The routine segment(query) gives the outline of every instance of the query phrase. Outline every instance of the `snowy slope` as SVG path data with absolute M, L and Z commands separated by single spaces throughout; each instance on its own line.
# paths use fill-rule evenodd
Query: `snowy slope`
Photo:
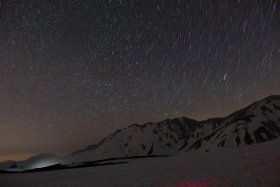
M 197 138 L 192 138 L 185 147 L 184 151 L 195 150 L 204 151 L 208 151 L 212 149 L 223 147 L 227 148 L 231 147 L 235 147 L 254 144 L 263 142 L 275 139 L 280 137 L 280 96 L 271 96 L 263 100 L 255 103 L 246 108 L 234 113 L 226 118 L 220 119 L 214 119 L 211 121 L 216 121 L 217 126 L 213 126 L 213 122 L 207 121 L 202 123 L 199 134 Z
M 184 145 L 186 141 L 191 135 L 197 125 L 196 121 L 186 118 L 178 118 L 176 119 L 168 119 L 164 121 L 156 123 L 147 123 L 143 125 L 134 124 L 124 129 L 118 130 L 114 133 L 106 138 L 102 141 L 92 150 L 81 152 L 77 154 L 71 155 L 67 157 L 68 161 L 77 163 L 82 162 L 109 158 L 130 157 L 136 156 L 157 155 L 164 155 L 177 154 L 179 149 Z
M 95 160 L 110 158 L 129 157 L 151 155 L 174 155 L 181 152 L 192 151 L 201 151 L 205 152 L 222 147 L 227 148 L 249 145 L 275 139 L 280 137 L 280 96 L 271 96 L 261 101 L 255 103 L 224 118 L 211 119 L 199 122 L 191 119 L 185 118 L 168 119 L 164 121 L 156 123 L 147 123 L 143 125 L 134 124 L 127 128 L 118 130 L 114 133 L 107 137 L 92 149 L 85 149 L 85 151 L 80 151 L 76 154 L 72 154 L 66 158 L 67 161 L 76 163 Z
M 177 187 L 181 186 L 188 187 L 268 187 L 279 187 L 280 181 L 280 139 L 272 141 L 230 149 L 217 149 L 207 153 L 203 152 L 196 153 L 188 152 L 183 152 L 179 155 L 168 157 L 140 159 L 132 160 L 126 164 L 84 168 L 31 173 L 13 174 L 0 174 L 0 187 L 15 187 L 19 186 L 24 187 L 59 187 L 61 186 L 82 187 L 92 186 L 101 187 Z
M 17 171 L 29 170 L 30 169 L 46 167 L 47 166 L 57 164 L 63 162 L 64 159 L 63 158 L 53 154 L 41 154 L 34 156 L 22 161 L 8 161 L 0 163 L 0 170 Z
M 71 154 L 64 157 L 58 157 L 54 155 L 43 155 L 31 158 L 25 161 L 16 162 L 18 167 L 24 169 L 31 169 L 50 165 L 58 163 L 68 164 L 85 162 L 104 159 L 154 155 L 175 155 L 184 152 L 206 152 L 221 148 L 225 149 L 249 145 L 275 139 L 280 137 L 280 96 L 270 96 L 224 118 L 211 119 L 204 121 L 197 121 L 187 118 L 183 118 L 168 119 L 164 121 L 155 123 L 147 123 L 143 125 L 134 124 L 126 128 L 118 130 L 104 139 L 96 145 L 91 145 L 83 149 L 76 151 Z M 0 170 L 12 166 L 13 162 L 0 163 Z
M 15 161 L 11 160 L 7 160 L 9 161 L 0 162 L 0 170 L 5 170 L 11 167 Z

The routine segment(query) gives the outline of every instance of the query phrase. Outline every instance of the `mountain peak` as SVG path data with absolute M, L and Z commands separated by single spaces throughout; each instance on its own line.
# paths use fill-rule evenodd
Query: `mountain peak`
M 256 102 L 247 107 L 235 112 L 228 116 L 223 118 L 215 118 L 202 121 L 198 121 L 184 117 L 169 119 L 157 122 L 149 122 L 141 125 L 137 124 L 133 124 L 125 128 L 117 130 L 113 133 L 105 138 L 96 145 L 90 145 L 67 156 L 62 158 L 52 154 L 40 154 L 23 161 L 17 162 L 18 166 L 25 169 L 42 167 L 48 165 L 59 163 L 79 163 L 97 160 L 116 158 L 121 158 L 157 155 L 175 155 L 181 152 L 195 152 L 199 151 L 206 152 L 221 148 L 231 148 L 249 145 L 268 141 L 276 139 L 280 137 L 280 95 L 273 95 Z M 2 167 L 9 167 L 12 163 L 12 161 L 1 163 Z
M 105 138 L 93 149 L 85 149 L 74 157 L 79 158 L 78 160 L 82 161 L 111 158 L 135 156 L 158 155 L 177 154 L 181 151 L 208 151 L 212 149 L 224 147 L 235 147 L 257 143 L 274 139 L 280 137 L 280 95 L 273 95 L 254 103 L 249 106 L 238 111 L 224 118 L 215 118 L 202 121 L 198 121 L 184 117 L 170 119 L 170 118 L 157 122 L 149 122 L 141 125 L 137 124 L 133 124 L 125 128 L 117 130 L 113 133 Z

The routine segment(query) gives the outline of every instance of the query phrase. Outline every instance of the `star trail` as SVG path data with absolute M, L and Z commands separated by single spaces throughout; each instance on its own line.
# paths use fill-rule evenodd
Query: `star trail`
M 276 0 L 176 0 L 172 1 L 154 0 L 61 0 L 54 1 L 40 0 L 2 0 L 0 6 L 0 160 L 19 159 L 41 152 L 68 153 L 83 146 L 96 143 L 114 130 L 125 127 L 133 123 L 143 123 L 184 116 L 198 120 L 225 116 L 257 100 L 273 94 L 280 94 L 280 2 Z

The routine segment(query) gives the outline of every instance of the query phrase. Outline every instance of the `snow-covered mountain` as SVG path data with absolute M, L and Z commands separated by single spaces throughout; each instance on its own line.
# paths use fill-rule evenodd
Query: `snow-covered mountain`
M 60 163 L 61 163 L 65 160 L 61 157 L 53 154 L 39 154 L 22 161 L 9 161 L 1 162 L 0 165 L 0 170 L 13 171 L 19 171 L 30 170 L 30 169 L 46 167 L 52 165 Z
M 227 150 L 219 149 L 207 153 L 203 152 L 196 154 L 189 152 L 185 152 L 179 155 L 167 157 L 155 158 L 135 159 L 125 160 L 129 163 L 124 164 L 108 165 L 104 167 L 92 167 L 72 169 L 65 169 L 53 171 L 43 172 L 23 173 L 18 175 L 10 174 L 0 175 L 0 187 L 56 187 L 60 186 L 75 187 L 132 187 L 220 187 L 279 187 L 280 181 L 280 148 L 279 150 L 280 139 L 276 140 Z
M 215 149 L 224 148 L 224 149 L 254 144 L 276 139 L 280 137 L 280 96 L 270 96 L 224 118 L 217 118 L 204 121 L 198 121 L 183 117 L 182 118 L 168 119 L 160 122 L 152 123 L 147 123 L 142 125 L 134 124 L 126 128 L 118 130 L 104 139 L 96 145 L 90 145 L 83 149 L 76 151 L 71 154 L 64 157 L 59 157 L 55 155 L 41 155 L 33 157 L 24 161 L 14 162 L 11 161 L 0 163 L 0 169 L 7 168 L 14 170 L 15 166 L 24 170 L 37 168 L 59 163 L 67 164 L 78 163 L 114 158 L 135 157 L 140 156 L 163 155 L 174 155 L 186 152 L 207 152 Z
M 134 124 L 124 129 L 118 130 L 103 140 L 91 150 L 85 149 L 87 151 L 79 151 L 79 153 L 68 156 L 67 159 L 73 162 L 80 162 L 103 159 L 109 158 L 128 157 L 138 156 L 155 155 L 164 155 L 177 154 L 179 149 L 185 144 L 187 139 L 189 139 L 195 129 L 199 125 L 196 121 L 186 118 L 179 118 L 175 119 L 168 119 L 164 121 L 156 123 L 147 123 L 143 125 Z
M 13 167 L 13 165 L 15 161 L 11 160 L 7 160 L 7 161 L 0 162 L 0 170 L 8 170 L 9 168 L 12 169 Z
M 243 109 L 234 113 L 229 116 L 225 118 L 216 119 L 212 119 L 202 122 L 201 123 L 199 128 L 195 133 L 195 138 L 191 137 L 183 147 L 182 150 L 187 151 L 193 150 L 206 151 L 216 148 L 224 147 L 228 148 L 254 144 L 263 142 L 275 139 L 280 137 L 280 96 L 270 96 Z
M 143 125 L 134 124 L 126 128 L 118 130 L 106 138 L 96 145 L 77 152 L 65 158 L 69 162 L 82 162 L 110 158 L 128 157 L 154 155 L 173 155 L 181 152 L 194 151 L 200 151 L 207 152 L 212 149 L 223 148 L 229 148 L 259 143 L 275 139 L 280 137 L 280 96 L 270 96 L 224 118 L 211 119 L 204 121 L 197 121 L 187 118 L 182 118 L 168 119 L 164 121 L 155 123 L 147 123 Z

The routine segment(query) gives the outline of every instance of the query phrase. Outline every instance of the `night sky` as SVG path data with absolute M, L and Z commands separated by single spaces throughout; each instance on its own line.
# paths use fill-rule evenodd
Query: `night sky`
M 58 0 L 54 1 L 42 0 L 0 0 L 0 160 L 25 158 L 38 153 L 56 153 L 65 154 L 84 147 L 89 144 L 94 144 L 115 130 L 132 124 L 159 121 L 164 119 L 184 116 L 200 120 L 212 117 L 222 117 L 255 101 L 273 94 L 280 94 L 280 2 L 276 0 L 172 0 Z

